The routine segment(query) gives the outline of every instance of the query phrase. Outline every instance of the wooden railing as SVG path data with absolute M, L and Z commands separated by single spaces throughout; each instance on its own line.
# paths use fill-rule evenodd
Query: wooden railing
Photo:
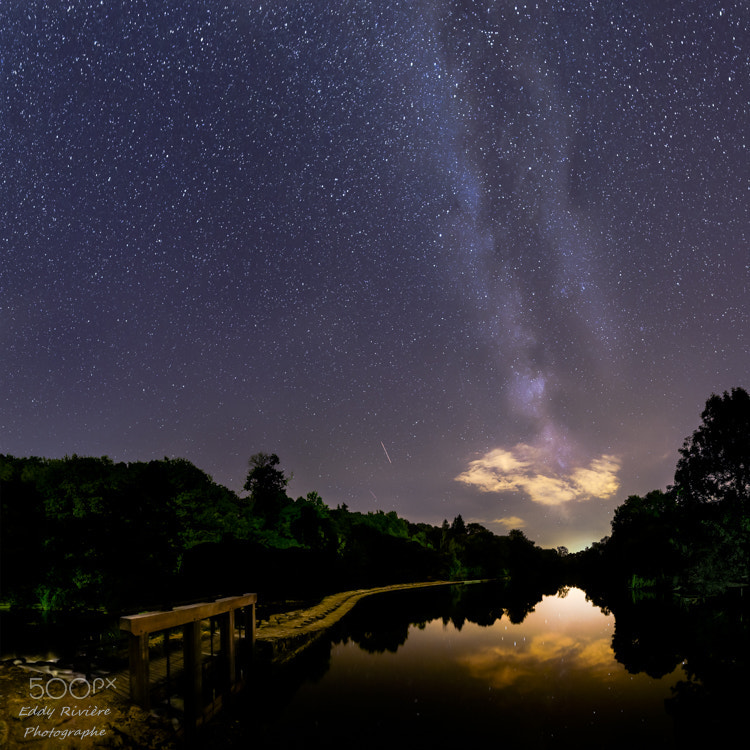
M 251 660 L 255 642 L 255 606 L 258 594 L 246 594 L 209 602 L 176 607 L 171 610 L 151 612 L 122 617 L 120 621 L 120 629 L 129 633 L 130 700 L 145 708 L 150 708 L 149 648 L 150 640 L 154 634 L 164 631 L 167 668 L 169 674 L 169 630 L 182 628 L 183 692 L 187 725 L 199 723 L 215 708 L 216 700 L 206 701 L 203 694 L 203 648 L 202 621 L 212 620 L 218 623 L 219 640 L 218 663 L 218 683 L 222 690 L 235 690 L 240 681 L 237 668 L 237 627 L 244 625 L 244 638 L 242 660 L 247 664 Z M 213 653 L 213 631 L 210 648 Z M 235 616 L 239 610 L 241 619 Z

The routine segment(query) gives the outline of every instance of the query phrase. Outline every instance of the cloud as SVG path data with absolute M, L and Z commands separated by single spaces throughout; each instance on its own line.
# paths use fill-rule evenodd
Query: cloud
M 555 467 L 559 464 L 548 451 L 525 444 L 519 444 L 510 450 L 499 448 L 489 452 L 479 459 L 470 462 L 467 470 L 457 476 L 455 480 L 489 493 L 518 492 L 526 494 L 533 502 L 548 506 L 558 506 L 573 501 L 612 497 L 619 487 L 618 473 L 620 468 L 620 460 L 615 456 L 606 454 L 590 462 L 588 466 L 578 467 L 565 471 Z
M 600 458 L 593 460 L 588 469 L 582 468 L 576 469 L 572 477 L 574 483 L 584 492 L 593 497 L 609 497 L 617 491 L 619 484 L 617 477 L 621 462 L 615 457 L 610 455 L 604 455 Z
M 461 657 L 457 660 L 466 667 L 473 676 L 488 682 L 496 689 L 506 688 L 525 681 L 528 676 L 543 674 L 547 676 L 556 675 L 567 680 L 576 672 L 593 672 L 603 678 L 611 674 L 614 662 L 610 638 L 600 638 L 587 642 L 580 638 L 556 632 L 547 632 L 533 636 L 522 645 L 508 642 Z
M 490 522 L 493 523 L 502 525 L 508 529 L 520 529 L 525 527 L 526 523 L 523 519 L 517 516 L 509 516 L 496 519 Z

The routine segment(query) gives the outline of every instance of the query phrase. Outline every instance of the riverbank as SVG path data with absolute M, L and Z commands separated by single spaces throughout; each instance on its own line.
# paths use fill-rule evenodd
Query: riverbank
M 180 745 L 175 728 L 167 717 L 128 704 L 103 682 L 99 690 L 83 700 L 46 696 L 35 698 L 37 693 L 43 693 L 39 686 L 48 686 L 52 696 L 60 696 L 70 683 L 77 678 L 76 695 L 86 694 L 87 684 L 83 676 L 51 667 L 33 670 L 11 663 L 0 663 L 0 749 L 25 748 L 32 750 L 71 750 L 83 746 L 94 748 L 120 748 L 124 750 L 172 750 Z M 470 584 L 479 581 L 441 581 L 393 585 L 342 592 L 328 596 L 311 607 L 275 614 L 257 623 L 256 640 L 259 658 L 275 663 L 288 661 L 322 635 L 326 630 L 339 621 L 364 597 L 386 592 L 435 586 Z

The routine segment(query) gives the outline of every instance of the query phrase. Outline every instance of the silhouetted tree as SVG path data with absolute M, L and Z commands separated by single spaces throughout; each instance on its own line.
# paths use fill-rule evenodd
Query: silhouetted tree
M 454 519 L 451 526 L 451 530 L 455 536 L 461 536 L 466 534 L 466 526 L 464 521 L 461 515 L 459 513 Z
M 534 548 L 534 542 L 528 539 L 522 530 L 518 529 L 513 529 L 509 531 L 508 536 L 513 545 L 520 548 Z
M 750 552 L 750 395 L 740 387 L 719 396 L 714 394 L 708 400 L 702 415 L 702 424 L 684 444 L 680 451 L 681 457 L 677 465 L 673 490 L 676 500 L 682 510 L 678 542 L 684 561 L 683 581 L 688 587 L 706 593 L 719 592 L 731 583 L 747 581 Z
M 259 452 L 249 458 L 249 470 L 245 484 L 243 488 L 250 493 L 253 514 L 262 520 L 266 526 L 275 526 L 278 522 L 280 513 L 284 506 L 291 502 L 287 496 L 285 490 L 289 480 L 278 467 L 280 460 L 276 454 L 270 454 Z
M 331 512 L 317 491 L 310 491 L 305 498 L 299 497 L 296 502 L 285 509 L 284 514 L 288 519 L 290 532 L 301 545 L 313 549 L 335 549 L 337 545 L 337 532 L 334 523 L 331 518 Z
M 703 423 L 684 443 L 680 451 L 681 456 L 676 467 L 674 490 L 680 504 L 690 506 L 707 503 L 722 502 L 734 508 L 747 509 L 750 497 L 750 395 L 741 388 L 733 388 L 731 393 L 724 392 L 723 396 L 711 395 L 702 414 Z

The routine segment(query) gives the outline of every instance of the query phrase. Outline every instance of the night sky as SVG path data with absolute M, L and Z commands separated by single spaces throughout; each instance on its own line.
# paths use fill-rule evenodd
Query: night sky
M 546 2 L 151 0 L 0 1 L 0 452 L 18 456 L 109 455 L 115 462 L 185 457 L 226 486 L 241 491 L 250 454 L 277 452 L 294 497 L 316 489 L 331 508 L 345 502 L 351 510 L 394 510 L 410 520 L 438 523 L 459 514 L 501 534 L 518 527 L 539 544 L 578 549 L 608 533 L 613 510 L 625 497 L 670 485 L 682 441 L 697 428 L 706 398 L 734 387 L 749 387 L 750 181 L 750 9 L 747 3 L 645 0 Z

